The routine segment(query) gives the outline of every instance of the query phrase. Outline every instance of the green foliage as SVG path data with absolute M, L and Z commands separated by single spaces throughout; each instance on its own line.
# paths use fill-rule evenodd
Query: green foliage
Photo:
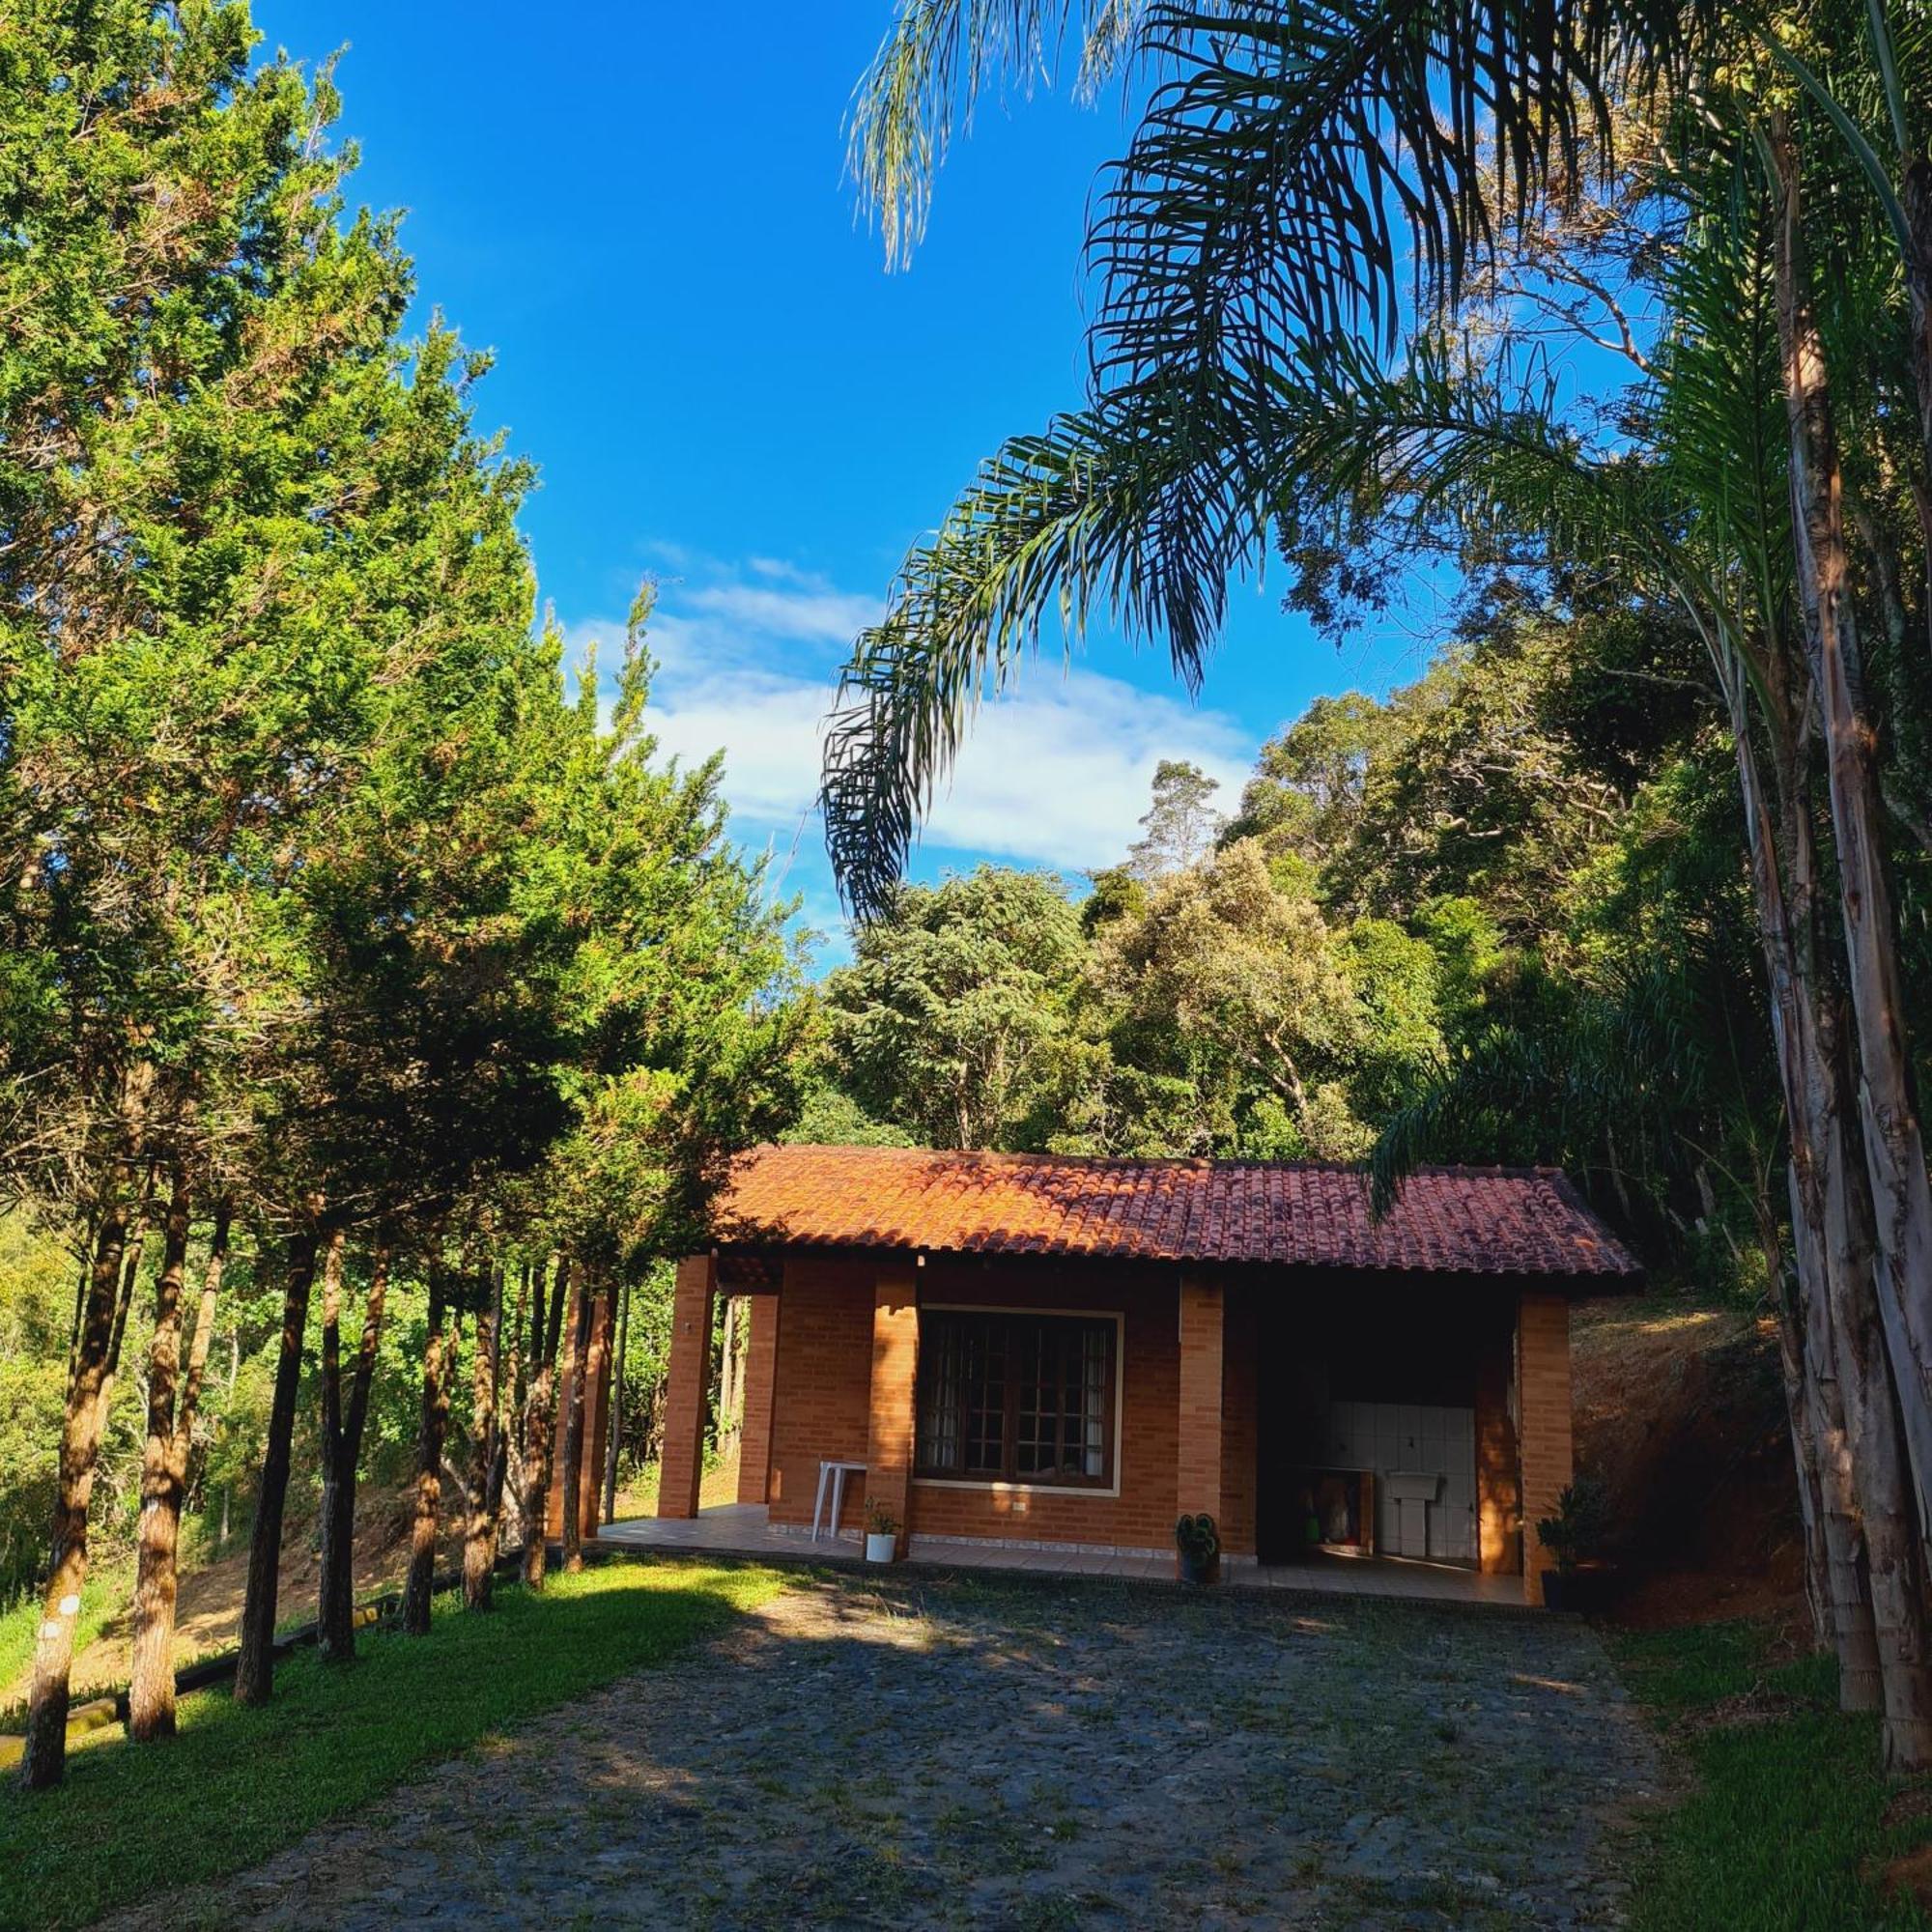
M 44 1558 L 45 1530 L 52 1514 L 77 1262 L 64 1245 L 34 1230 L 23 1215 L 0 1217 L 0 1608 L 4 1608 L 38 1571 Z M 11 1681 L 6 1643 L 0 1640 L 0 1687 Z
M 729 1151 L 790 1122 L 807 1019 L 784 907 L 727 838 L 716 759 L 680 771 L 649 732 L 643 595 L 611 693 L 586 662 L 573 691 L 516 522 L 533 472 L 473 425 L 474 394 L 489 366 L 438 318 L 403 336 L 416 283 L 394 219 L 355 208 L 330 75 L 263 55 L 243 0 L 161 9 L 128 0 L 77 9 L 29 0 L 0 27 L 0 1199 L 25 1202 L 62 1239 L 32 1246 L 19 1217 L 0 1228 L 0 1604 L 43 1565 L 78 1264 L 99 1208 L 152 1172 L 192 1205 L 191 1284 L 218 1200 L 234 1203 L 234 1239 L 188 1468 L 189 1508 L 244 1529 L 270 1404 L 291 1236 L 344 1227 L 352 1322 L 379 1246 L 395 1257 L 387 1323 L 376 1352 L 364 1476 L 386 1483 L 412 1452 L 430 1279 L 445 1281 L 466 1326 L 503 1254 L 566 1252 L 600 1290 L 696 1244 Z M 151 1235 L 122 1345 L 93 1493 L 98 1554 L 124 1550 L 136 1510 L 157 1237 Z M 295 1451 L 297 1513 L 314 1474 L 313 1380 L 302 1384 Z M 458 1443 L 469 1420 L 467 1377 L 452 1406 Z M 109 1353 L 99 1321 L 87 1328 L 90 1360 Z
M 383 1633 L 365 1641 L 354 1671 L 329 1670 L 301 1651 L 278 1671 L 273 1705 L 244 1709 L 217 1689 L 184 1700 L 167 1776 L 157 1778 L 150 1753 L 106 1731 L 76 1751 L 65 1787 L 30 1798 L 13 1789 L 0 1794 L 0 1925 L 83 1926 L 116 1907 L 156 1901 L 176 1887 L 207 1882 L 258 1862 L 325 1820 L 357 1809 L 415 1773 L 631 1670 L 663 1664 L 777 1593 L 782 1581 L 769 1570 L 615 1565 L 551 1578 L 541 1595 L 500 1588 L 492 1616 L 464 1616 L 455 1599 L 441 1600 L 428 1640 Z
M 1555 1555 L 1559 1569 L 1566 1574 L 1575 1571 L 1579 1563 L 1592 1560 L 1600 1551 L 1610 1523 L 1610 1502 L 1602 1481 L 1586 1475 L 1566 1486 L 1559 1493 L 1554 1514 L 1536 1522 L 1537 1539 Z
M 1149 811 L 1139 821 L 1144 836 L 1130 848 L 1126 868 L 1132 876 L 1149 883 L 1194 866 L 1207 854 L 1224 821 L 1210 802 L 1219 785 L 1189 761 L 1159 760 L 1152 781 L 1152 797 Z
M 832 1057 L 841 1083 L 871 1119 L 898 1123 L 921 1145 L 972 1148 L 1027 1145 L 1029 1124 L 1049 1109 L 1068 1045 L 1083 943 L 1075 912 L 1057 881 L 1040 874 L 985 866 L 935 887 L 907 887 L 896 896 L 888 915 L 860 928 L 853 964 L 830 976 L 823 990 Z

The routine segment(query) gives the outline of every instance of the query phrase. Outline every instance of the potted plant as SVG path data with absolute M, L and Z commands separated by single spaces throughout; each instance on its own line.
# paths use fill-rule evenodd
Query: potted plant
M 1191 1515 L 1183 1514 L 1178 1520 L 1175 1534 L 1178 1553 L 1178 1576 L 1181 1583 L 1199 1585 L 1211 1584 L 1219 1580 L 1221 1547 L 1216 1523 L 1212 1516 L 1205 1513 Z
M 1580 1611 L 1599 1607 L 1609 1572 L 1599 1556 L 1607 1523 L 1607 1500 L 1601 1483 L 1585 1475 L 1561 1491 L 1554 1515 L 1536 1523 L 1537 1538 L 1555 1559 L 1555 1570 L 1544 1573 L 1544 1603 L 1548 1608 Z
M 900 1524 L 887 1507 L 876 1498 L 867 1498 L 866 1509 L 867 1532 L 865 1549 L 866 1561 L 869 1564 L 888 1564 L 895 1560 Z

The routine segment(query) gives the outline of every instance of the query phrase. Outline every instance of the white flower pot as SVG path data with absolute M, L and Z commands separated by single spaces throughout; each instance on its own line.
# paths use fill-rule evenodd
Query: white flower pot
M 889 1564 L 895 1560 L 896 1548 L 896 1537 L 895 1533 L 868 1533 L 866 1538 L 866 1562 L 872 1564 Z

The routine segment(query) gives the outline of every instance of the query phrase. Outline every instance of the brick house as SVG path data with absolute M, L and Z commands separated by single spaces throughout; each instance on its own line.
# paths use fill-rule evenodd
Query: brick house
M 1314 1550 L 1406 1557 L 1523 1579 L 1535 1603 L 1547 1562 L 1532 1527 L 1571 1478 L 1570 1299 L 1633 1284 L 1635 1264 L 1555 1170 L 1435 1169 L 1416 1174 L 1378 1222 L 1359 1173 L 1313 1164 L 1091 1159 L 877 1149 L 777 1146 L 742 1157 L 717 1214 L 717 1247 L 679 1265 L 674 1304 L 659 1516 L 696 1514 L 715 1296 L 751 1297 L 738 1502 L 767 1505 L 771 1528 L 810 1530 L 824 1463 L 863 1463 L 842 1526 L 851 1531 L 868 1495 L 897 1520 L 902 1552 L 920 1536 L 1131 1553 L 1171 1550 L 1177 1514 L 1206 1510 L 1219 1522 L 1228 1567 L 1298 1561 Z

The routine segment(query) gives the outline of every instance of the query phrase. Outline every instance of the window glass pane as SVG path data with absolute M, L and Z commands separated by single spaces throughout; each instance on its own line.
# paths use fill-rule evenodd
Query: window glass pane
M 916 1443 L 919 1467 L 926 1473 L 1048 1482 L 1105 1483 L 1111 1474 L 1111 1438 L 1108 1422 L 1116 1331 L 1114 1321 L 939 1310 L 923 1314 Z

